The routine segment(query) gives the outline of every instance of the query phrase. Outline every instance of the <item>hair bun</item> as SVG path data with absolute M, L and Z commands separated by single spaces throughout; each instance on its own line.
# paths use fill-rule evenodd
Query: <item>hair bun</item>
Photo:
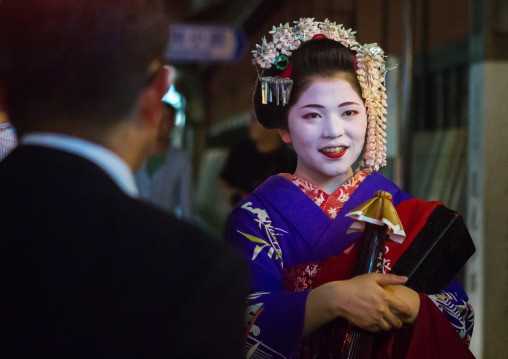
M 258 77 L 253 97 L 253 104 L 256 117 L 263 127 L 267 129 L 274 129 L 282 127 L 285 127 L 286 111 L 287 113 L 288 106 L 280 106 L 273 102 L 269 102 L 266 104 L 262 104 L 262 99 L 261 82 Z M 282 71 L 273 67 L 264 70 L 261 76 L 281 76 Z

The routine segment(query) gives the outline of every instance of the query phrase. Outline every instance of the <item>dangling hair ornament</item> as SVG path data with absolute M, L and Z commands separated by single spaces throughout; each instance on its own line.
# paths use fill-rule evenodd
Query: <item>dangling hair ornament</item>
M 339 42 L 346 47 L 356 51 L 355 62 L 355 70 L 362 89 L 362 95 L 367 109 L 368 123 L 365 152 L 359 168 L 366 167 L 371 171 L 376 171 L 386 165 L 386 124 L 386 89 L 383 85 L 386 70 L 383 50 L 375 43 L 362 45 L 357 42 L 353 31 L 344 29 L 342 25 L 331 22 L 327 19 L 323 22 L 317 22 L 312 18 L 303 18 L 298 21 L 294 21 L 295 25 L 291 28 L 288 23 L 275 27 L 269 32 L 273 37 L 273 41 L 268 42 L 264 37 L 261 45 L 256 45 L 256 50 L 252 50 L 254 57 L 253 64 L 265 69 L 274 66 L 283 71 L 282 76 L 272 76 L 258 77 L 261 85 L 262 95 L 262 104 L 273 102 L 284 106 L 288 104 L 293 82 L 291 78 L 292 65 L 289 58 L 294 50 L 298 49 L 302 43 L 315 38 L 327 38 Z

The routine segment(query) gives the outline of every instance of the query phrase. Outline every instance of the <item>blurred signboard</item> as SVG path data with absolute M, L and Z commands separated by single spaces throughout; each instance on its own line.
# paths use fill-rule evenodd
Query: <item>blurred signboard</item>
M 241 29 L 228 26 L 197 25 L 183 24 L 175 24 L 170 27 L 170 39 L 166 54 L 166 60 L 173 62 L 229 62 L 239 60 L 243 54 L 247 40 Z

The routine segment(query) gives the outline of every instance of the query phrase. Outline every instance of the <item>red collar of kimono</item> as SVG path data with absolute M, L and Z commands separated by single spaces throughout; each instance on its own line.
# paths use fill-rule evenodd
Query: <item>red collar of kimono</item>
M 335 219 L 340 210 L 349 199 L 353 193 L 367 176 L 367 172 L 361 171 L 350 178 L 340 187 L 330 195 L 325 192 L 311 183 L 295 175 L 287 173 L 281 173 L 279 175 L 291 181 L 316 203 L 331 219 Z

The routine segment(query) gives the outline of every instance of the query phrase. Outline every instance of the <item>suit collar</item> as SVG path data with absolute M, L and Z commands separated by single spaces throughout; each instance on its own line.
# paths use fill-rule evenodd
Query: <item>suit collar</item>
M 94 163 L 102 169 L 126 194 L 132 197 L 138 197 L 139 193 L 132 172 L 125 162 L 116 154 L 108 149 L 97 144 L 79 138 L 53 133 L 31 133 L 22 137 L 21 142 L 22 145 L 34 145 L 47 147 L 74 154 L 85 158 Z

